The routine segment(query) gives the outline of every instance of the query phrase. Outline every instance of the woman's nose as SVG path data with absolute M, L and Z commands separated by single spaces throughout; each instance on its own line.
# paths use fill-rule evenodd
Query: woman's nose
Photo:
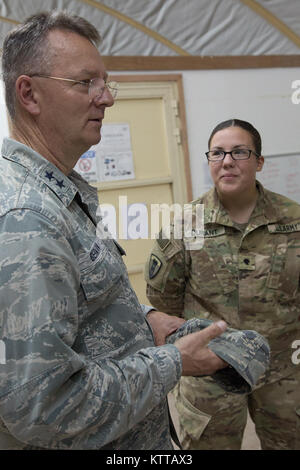
M 235 160 L 232 157 L 232 156 L 231 152 L 227 151 L 229 152 L 225 152 L 224 158 L 223 161 L 223 165 L 226 164 L 232 164 L 230 165 L 234 164 Z

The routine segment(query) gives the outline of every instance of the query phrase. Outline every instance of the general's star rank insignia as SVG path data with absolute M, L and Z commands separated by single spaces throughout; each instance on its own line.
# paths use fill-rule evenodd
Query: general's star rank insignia
M 162 265 L 162 263 L 158 257 L 156 255 L 152 254 L 151 255 L 149 265 L 149 278 L 152 279 L 157 275 Z
M 49 179 L 50 182 L 54 177 L 53 175 L 53 171 L 50 172 L 46 171 L 45 173 L 45 177 Z
M 63 180 L 60 181 L 56 180 L 56 185 L 60 187 L 61 188 L 65 187 L 64 182 L 63 184 Z

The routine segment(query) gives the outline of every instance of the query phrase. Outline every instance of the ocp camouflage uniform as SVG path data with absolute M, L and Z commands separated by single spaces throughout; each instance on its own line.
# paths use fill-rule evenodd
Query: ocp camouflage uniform
M 197 204 L 204 204 L 204 246 L 199 250 L 187 249 L 184 240 L 160 237 L 155 243 L 146 265 L 147 296 L 155 307 L 168 313 L 183 316 L 187 319 L 195 317 L 213 320 L 224 319 L 232 328 L 255 330 L 267 338 L 271 348 L 271 359 L 270 368 L 252 393 L 237 396 L 226 392 L 210 377 L 200 378 L 183 377 L 175 392 L 184 449 L 240 449 L 248 408 L 264 449 L 300 449 L 300 366 L 292 362 L 293 342 L 300 339 L 300 298 L 299 283 L 300 261 L 300 206 L 291 200 L 267 190 L 258 183 L 259 199 L 248 223 L 243 226 L 232 222 L 213 189 L 193 203 L 194 211 Z

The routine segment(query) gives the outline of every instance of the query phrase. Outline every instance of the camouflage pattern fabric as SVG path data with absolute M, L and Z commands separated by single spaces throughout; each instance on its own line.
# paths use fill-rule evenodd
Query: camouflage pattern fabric
M 181 373 L 181 358 L 179 350 L 172 344 L 154 348 L 152 331 L 145 320 L 145 308 L 141 307 L 130 285 L 122 256 L 122 249 L 112 240 L 99 238 L 96 226 L 99 220 L 96 214 L 98 205 L 97 192 L 73 171 L 68 178 L 54 166 L 31 149 L 8 138 L 3 145 L 3 156 L 0 160 L 0 259 L 1 284 L 0 289 L 0 449 L 173 449 L 170 437 L 166 396 L 179 380 Z
M 163 235 L 155 242 L 145 268 L 145 278 L 147 282 L 147 295 L 152 305 L 163 311 L 189 319 L 194 317 L 211 320 L 225 320 L 232 329 L 257 331 L 267 339 L 271 350 L 270 367 L 256 385 L 256 389 L 273 384 L 278 392 L 277 384 L 284 378 L 295 378 L 299 388 L 299 366 L 291 361 L 293 341 L 300 339 L 300 319 L 299 315 L 300 295 L 299 283 L 300 263 L 300 206 L 292 200 L 267 190 L 257 182 L 259 194 L 258 201 L 247 226 L 243 229 L 232 221 L 221 204 L 214 189 L 193 202 L 193 206 L 204 203 L 204 244 L 200 250 L 187 250 L 184 241 L 173 237 L 166 239 Z M 231 441 L 234 448 L 240 445 L 240 440 L 234 436 L 234 430 L 238 428 L 241 436 L 245 422 L 241 420 L 245 415 L 245 398 L 234 395 L 233 399 L 224 396 L 224 390 L 210 378 L 190 378 L 184 377 L 177 388 L 181 392 L 176 405 L 182 408 L 181 414 L 186 413 L 184 420 L 186 425 L 197 420 L 185 418 L 190 414 L 186 411 L 187 395 L 194 412 L 202 411 L 209 416 L 223 409 L 219 419 L 216 415 L 216 423 L 207 422 L 207 415 L 204 418 L 206 432 L 212 427 L 210 449 L 216 444 L 228 449 Z M 294 400 L 281 400 L 290 423 L 300 405 L 300 395 Z M 218 422 L 222 431 L 227 430 L 219 445 L 214 440 Z M 294 425 L 285 446 L 292 448 L 299 439 L 293 433 Z M 153 255 L 159 260 L 160 268 L 153 277 L 151 268 Z M 240 423 L 228 434 L 234 421 Z M 271 402 L 272 413 L 267 409 L 265 413 L 275 415 Z M 200 431 L 197 447 L 201 449 Z
M 252 419 L 255 423 L 256 432 L 259 437 L 262 450 L 300 450 L 300 417 L 299 394 L 300 370 L 293 375 L 256 389 L 251 394 L 238 394 L 224 391 L 212 377 L 193 378 L 189 377 L 182 377 L 174 392 L 179 419 L 179 436 L 183 449 L 196 450 L 240 450 L 247 418 L 247 407 Z M 201 386 L 201 393 L 198 392 Z
M 232 393 L 248 393 L 254 388 L 260 378 L 266 371 L 268 367 L 270 355 L 269 345 L 263 336 L 254 331 L 249 330 L 243 331 L 239 331 L 229 328 L 219 336 L 210 341 L 208 346 L 215 354 L 228 363 L 230 367 L 227 367 L 216 372 L 211 378 L 219 383 L 222 388 Z M 168 337 L 167 343 L 173 343 L 182 336 L 201 330 L 212 324 L 212 321 L 206 320 L 201 320 L 195 318 L 187 321 L 174 333 Z

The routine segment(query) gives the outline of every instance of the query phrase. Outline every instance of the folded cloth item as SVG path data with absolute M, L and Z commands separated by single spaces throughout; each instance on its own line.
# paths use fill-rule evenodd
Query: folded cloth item
M 268 367 L 270 358 L 270 349 L 267 340 L 261 335 L 255 331 L 251 330 L 239 330 L 229 328 L 220 335 L 209 342 L 208 347 L 211 350 L 222 359 L 230 365 L 227 368 L 221 369 L 211 376 L 222 388 L 229 392 L 242 394 L 251 392 L 260 378 L 266 371 Z M 213 323 L 211 320 L 194 318 L 185 322 L 171 335 L 167 339 L 166 343 L 173 343 L 182 336 L 204 329 Z

